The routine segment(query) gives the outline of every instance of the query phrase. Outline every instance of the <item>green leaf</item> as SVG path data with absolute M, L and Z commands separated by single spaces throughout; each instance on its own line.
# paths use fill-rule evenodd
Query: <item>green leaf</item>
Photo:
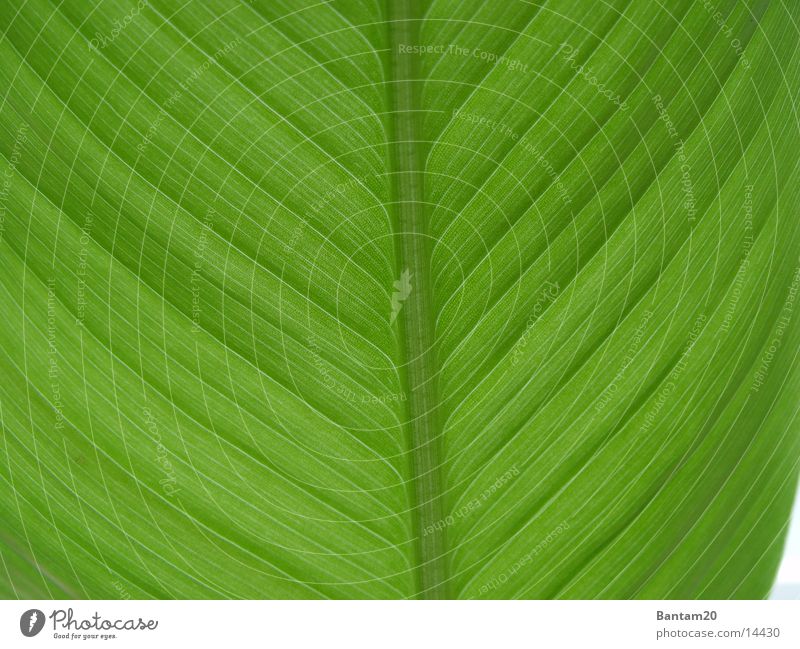
M 8 0 L 0 4 L 1 134 L 0 447 L 0 596 L 27 598 L 751 598 L 767 596 L 776 573 L 798 477 L 800 174 L 798 2 L 608 0 L 601 3 L 453 0 L 271 0 L 63 2 Z

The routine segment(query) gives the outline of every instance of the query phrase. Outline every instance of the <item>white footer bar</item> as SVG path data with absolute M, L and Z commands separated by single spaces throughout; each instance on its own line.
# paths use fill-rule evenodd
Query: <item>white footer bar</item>
M 302 648 L 311 647 L 389 649 L 439 647 L 529 647 L 573 645 L 624 648 L 693 646 L 738 647 L 800 647 L 800 601 L 468 601 L 464 602 L 368 601 L 124 601 L 0 601 L 0 647 L 93 646 L 160 648 L 164 647 L 205 646 Z

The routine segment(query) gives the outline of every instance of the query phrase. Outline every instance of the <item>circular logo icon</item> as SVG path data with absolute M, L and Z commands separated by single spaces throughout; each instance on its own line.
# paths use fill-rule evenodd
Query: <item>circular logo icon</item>
M 22 614 L 20 621 L 20 629 L 23 635 L 27 637 L 32 637 L 38 634 L 43 628 L 45 621 L 45 616 L 43 612 L 37 609 L 30 609 Z

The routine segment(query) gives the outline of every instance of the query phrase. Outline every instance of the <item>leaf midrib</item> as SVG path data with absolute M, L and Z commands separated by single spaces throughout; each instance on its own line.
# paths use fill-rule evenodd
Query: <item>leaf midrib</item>
M 416 596 L 422 598 L 446 598 L 445 538 L 442 526 L 437 524 L 443 519 L 442 497 L 440 431 L 437 413 L 438 398 L 436 383 L 437 371 L 434 344 L 435 337 L 430 275 L 430 242 L 427 232 L 424 190 L 423 153 L 418 145 L 420 141 L 418 60 L 407 51 L 401 52 L 399 47 L 417 44 L 422 11 L 418 0 L 387 0 L 389 53 L 386 72 L 389 113 L 387 120 L 388 147 L 395 232 L 395 278 L 407 270 L 411 273 L 411 292 L 404 302 L 398 318 L 400 333 L 399 372 L 407 391 L 404 434 L 409 454 L 410 492 L 416 553 Z

